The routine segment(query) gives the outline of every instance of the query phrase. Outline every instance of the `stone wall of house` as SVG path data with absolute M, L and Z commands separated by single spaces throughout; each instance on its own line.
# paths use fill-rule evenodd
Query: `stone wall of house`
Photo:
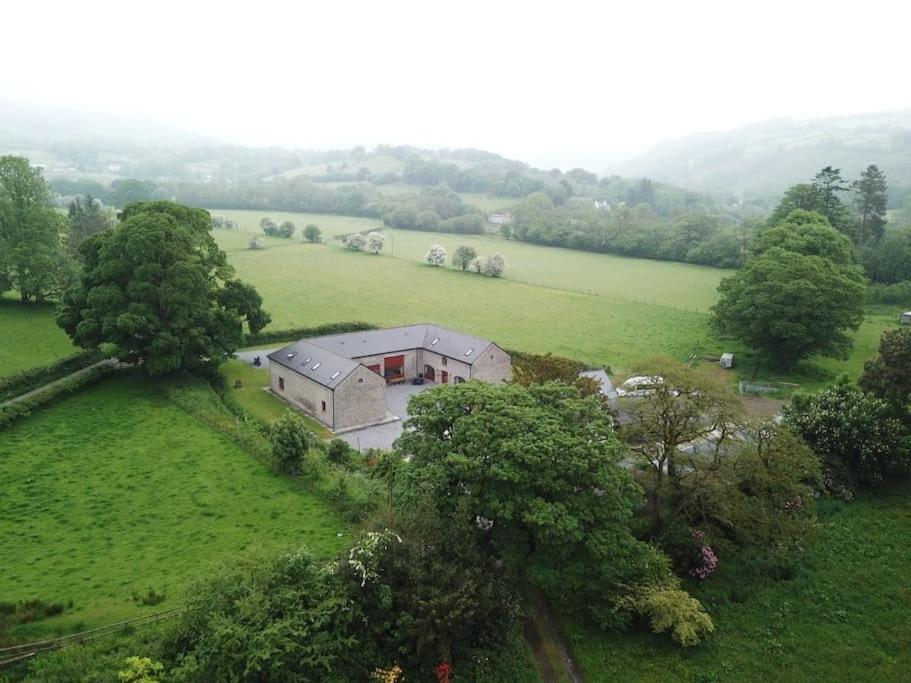
M 425 373 L 425 365 L 433 366 L 435 373 L 435 381 L 441 384 L 441 371 L 448 371 L 449 383 L 455 383 L 455 377 L 461 377 L 464 381 L 468 381 L 471 376 L 471 367 L 466 363 L 450 358 L 441 355 L 432 351 L 421 349 L 418 353 L 419 372 Z
M 495 344 L 491 344 L 476 358 L 471 368 L 471 378 L 497 384 L 510 381 L 512 377 L 512 367 L 511 358 L 508 354 Z
M 329 388 L 273 361 L 270 365 L 270 388 L 273 393 L 300 408 L 316 419 L 333 429 L 334 420 L 333 409 L 333 392 Z M 284 389 L 280 388 L 279 378 L 284 378 Z
M 342 429 L 357 425 L 371 424 L 383 420 L 386 415 L 386 383 L 384 379 L 364 366 L 360 366 L 345 378 L 334 390 L 335 396 L 334 414 L 335 418 L 334 429 Z
M 359 357 L 355 357 L 352 359 L 366 366 L 376 365 L 380 365 L 380 377 L 384 376 L 384 360 L 386 357 L 404 355 L 404 367 L 405 379 L 411 379 L 417 376 L 420 371 L 418 360 L 419 351 L 415 350 L 409 350 L 393 352 L 380 355 Z

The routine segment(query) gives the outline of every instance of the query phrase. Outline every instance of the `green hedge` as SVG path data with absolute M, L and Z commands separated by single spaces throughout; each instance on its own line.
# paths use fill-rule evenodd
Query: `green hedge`
M 63 358 L 53 363 L 36 367 L 11 375 L 0 377 L 0 402 L 3 402 L 73 373 L 97 362 L 103 358 L 103 354 L 97 351 L 82 351 Z
M 246 346 L 255 346 L 277 342 L 282 342 L 304 338 L 359 331 L 377 329 L 377 326 L 365 322 L 355 321 L 332 323 L 314 327 L 305 327 L 277 330 L 270 330 L 254 334 L 247 334 L 245 340 Z
M 45 406 L 64 396 L 96 383 L 103 378 L 118 371 L 117 365 L 105 364 L 93 368 L 76 377 L 63 380 L 41 392 L 23 400 L 16 401 L 0 407 L 0 430 L 4 429 L 18 419 L 27 416 L 37 408 Z

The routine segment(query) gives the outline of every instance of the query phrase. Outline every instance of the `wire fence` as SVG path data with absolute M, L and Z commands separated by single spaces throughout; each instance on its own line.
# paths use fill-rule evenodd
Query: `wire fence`
M 181 606 L 167 610 L 87 630 L 52 639 L 21 644 L 0 648 L 0 669 L 28 659 L 40 653 L 54 651 L 68 646 L 90 642 L 105 637 L 129 631 L 134 628 L 154 623 L 177 616 L 185 611 L 185 607 Z

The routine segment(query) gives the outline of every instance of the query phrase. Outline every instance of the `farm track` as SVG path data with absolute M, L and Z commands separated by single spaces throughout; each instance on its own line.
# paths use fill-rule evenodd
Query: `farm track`
M 76 378 L 85 374 L 96 368 L 105 366 L 118 367 L 124 366 L 119 360 L 112 358 L 107 358 L 50 382 L 20 395 L 12 398 L 4 402 L 0 402 L 0 408 L 25 400 L 39 394 L 56 385 L 71 379 Z

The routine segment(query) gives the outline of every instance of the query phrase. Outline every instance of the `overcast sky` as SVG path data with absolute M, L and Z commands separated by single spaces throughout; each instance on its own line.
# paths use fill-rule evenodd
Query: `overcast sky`
M 51 2 L 7 2 L 0 45 L 0 95 L 12 100 L 146 118 L 232 142 L 323 148 L 381 143 L 483 148 L 545 167 L 583 165 L 597 169 L 597 160 L 622 157 L 663 139 L 783 116 L 802 118 L 909 108 L 907 32 L 911 13 L 899 0 L 722 2 L 532 2 L 469 1 L 275 2 Z

